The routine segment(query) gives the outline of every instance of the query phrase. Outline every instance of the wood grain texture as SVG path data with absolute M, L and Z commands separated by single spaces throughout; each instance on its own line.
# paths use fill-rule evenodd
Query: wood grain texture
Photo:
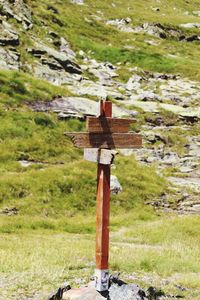
M 114 133 L 127 133 L 129 130 L 130 124 L 134 123 L 137 121 L 133 119 L 123 119 L 99 117 L 98 118 L 92 117 L 87 117 L 86 126 L 87 130 L 90 132 L 95 132 Z
M 132 133 L 115 133 L 111 134 L 103 133 L 78 133 L 74 132 L 76 133 L 65 133 L 65 135 L 69 136 L 72 140 L 77 148 L 105 148 L 109 149 L 122 148 L 141 148 L 142 144 L 142 139 L 141 135 Z

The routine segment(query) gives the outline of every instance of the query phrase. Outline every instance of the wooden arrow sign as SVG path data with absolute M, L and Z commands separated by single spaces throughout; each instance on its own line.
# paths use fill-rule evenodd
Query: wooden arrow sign
M 77 148 L 105 148 L 109 149 L 122 148 L 140 148 L 142 145 L 142 139 L 141 135 L 137 134 L 129 133 L 115 133 L 111 134 L 107 133 L 66 133 L 67 136 L 71 137 L 71 138 Z
M 120 119 L 104 117 L 101 116 L 97 118 L 93 117 L 89 117 L 87 118 L 86 127 L 89 132 L 97 132 L 112 133 L 116 132 L 117 133 L 127 133 L 129 130 L 130 124 L 134 123 L 137 121 L 134 119 Z

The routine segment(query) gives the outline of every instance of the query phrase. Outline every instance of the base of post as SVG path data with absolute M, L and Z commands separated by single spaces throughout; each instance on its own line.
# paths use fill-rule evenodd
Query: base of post
M 95 289 L 99 292 L 101 292 L 108 291 L 109 285 L 109 270 L 107 270 L 95 269 Z

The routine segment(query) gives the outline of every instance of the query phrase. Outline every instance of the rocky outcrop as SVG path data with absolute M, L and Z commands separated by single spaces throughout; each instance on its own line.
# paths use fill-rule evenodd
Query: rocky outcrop
M 162 25 L 163 24 L 157 23 L 144 23 L 134 28 L 134 32 L 139 33 L 143 33 L 155 36 L 164 39 L 168 37 L 166 36 L 170 36 L 169 35 L 174 37 L 178 37 L 180 33 L 176 30 L 169 29 Z
M 120 19 L 116 19 L 108 20 L 106 23 L 106 25 L 114 26 L 115 27 L 119 30 L 125 32 L 130 32 L 128 33 L 134 32 L 133 28 L 130 26 L 132 21 L 130 17 L 125 17 L 127 18 Z
M 25 29 L 29 29 L 32 28 L 33 24 L 32 23 L 31 12 L 29 8 L 26 3 L 22 0 L 16 0 L 10 1 L 0 0 L 0 14 L 8 19 L 13 18 L 19 23 L 23 23 L 22 24 Z
M 195 28 L 200 28 L 200 23 L 186 23 L 184 24 L 180 24 L 181 27 L 186 28 L 190 28 L 188 29 Z
M 19 44 L 19 37 L 17 33 L 10 24 L 5 21 L 1 21 L 0 24 L 0 46 L 18 46 Z
M 82 73 L 80 66 L 71 60 L 71 54 L 69 58 L 66 48 L 67 44 L 65 44 L 65 51 L 58 51 L 55 49 L 41 43 L 36 42 L 34 48 L 28 49 L 26 50 L 30 53 L 37 58 L 40 59 L 41 63 L 49 66 L 49 68 L 55 70 L 62 69 L 67 72 L 69 73 L 80 74 Z
M 194 35 L 190 36 L 186 35 L 185 34 L 182 30 L 177 28 L 178 27 L 167 26 L 160 23 L 147 23 L 139 24 L 141 25 L 135 27 L 131 26 L 131 19 L 127 17 L 128 18 L 122 19 L 109 20 L 105 23 L 108 25 L 115 26 L 118 30 L 131 33 L 139 33 L 146 34 L 157 37 L 157 38 L 166 39 L 171 39 L 175 40 L 188 42 L 199 41 L 199 38 L 200 39 L 198 35 Z M 200 27 L 199 23 L 189 23 L 187 24 L 181 24 L 180 27 L 187 28 L 198 28 Z M 156 45 L 154 41 L 147 42 Z
M 1 48 L 0 49 L 0 69 L 15 70 L 19 70 L 20 66 L 20 55 L 17 51 L 16 48 L 10 48 L 6 50 L 7 49 Z
M 99 109 L 99 103 L 95 101 L 86 98 L 78 97 L 62 97 L 64 98 L 59 98 L 54 100 L 50 102 L 36 102 L 32 104 L 27 104 L 35 111 L 52 111 L 58 113 L 58 117 L 64 119 L 62 118 L 66 118 L 73 117 L 82 119 L 85 116 L 89 115 L 94 116 L 98 115 Z M 120 117 L 129 114 L 134 114 L 134 112 L 121 108 L 116 105 L 113 105 L 113 116 L 116 117 Z

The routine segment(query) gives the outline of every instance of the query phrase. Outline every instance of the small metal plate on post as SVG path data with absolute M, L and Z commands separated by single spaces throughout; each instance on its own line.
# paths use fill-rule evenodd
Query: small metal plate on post
M 98 148 L 93 149 L 89 148 L 85 148 L 84 151 L 84 159 L 89 161 L 94 162 L 105 165 L 109 165 L 112 164 L 113 161 L 115 156 L 118 152 L 114 150 L 102 149 L 96 149 Z
M 100 292 L 107 291 L 108 291 L 109 285 L 109 272 L 110 271 L 106 270 L 95 269 L 95 286 L 96 290 Z

